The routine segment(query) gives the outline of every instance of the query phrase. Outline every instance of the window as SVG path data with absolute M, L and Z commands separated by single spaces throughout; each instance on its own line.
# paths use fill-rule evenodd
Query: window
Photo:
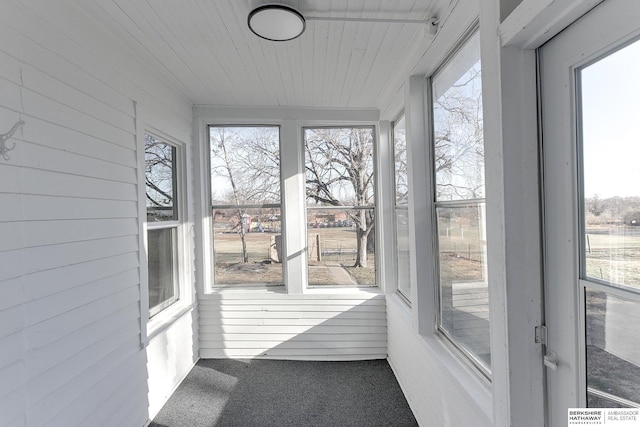
M 432 79 L 433 147 L 433 167 L 435 178 L 436 241 L 438 250 L 437 270 L 439 274 L 438 298 L 438 330 L 471 360 L 486 376 L 490 375 L 491 358 L 490 354 L 488 288 L 486 265 L 486 246 L 484 184 L 484 152 L 480 53 L 479 36 L 476 31 Z
M 308 271 L 309 285 L 376 286 L 375 260 L 374 157 L 374 131 L 372 127 L 343 127 L 339 128 L 304 128 L 307 217 Z
M 145 170 L 148 258 L 149 303 L 150 317 L 154 316 L 175 302 L 179 299 L 178 261 L 178 236 L 180 216 L 177 189 L 177 148 L 150 134 L 145 134 Z
M 408 194 L 407 145 L 406 136 L 405 117 L 403 116 L 393 124 L 394 158 L 395 184 L 395 228 L 396 250 L 396 273 L 397 289 L 406 299 L 410 300 L 411 296 L 410 267 L 409 225 L 408 206 Z
M 283 285 L 280 186 L 280 131 L 278 126 L 210 126 L 211 201 L 213 220 L 214 277 L 215 285 L 245 285 L 250 284 Z

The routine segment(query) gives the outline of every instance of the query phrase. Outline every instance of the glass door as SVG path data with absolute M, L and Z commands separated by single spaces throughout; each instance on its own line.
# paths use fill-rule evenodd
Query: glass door
M 545 220 L 545 313 L 548 330 L 546 354 L 549 426 L 566 425 L 568 407 L 640 407 L 640 72 L 640 9 L 635 1 L 609 1 L 603 3 L 540 49 L 542 111 Z

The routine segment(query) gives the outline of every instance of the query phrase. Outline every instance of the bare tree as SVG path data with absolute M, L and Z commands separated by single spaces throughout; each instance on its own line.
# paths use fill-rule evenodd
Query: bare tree
M 145 176 L 147 207 L 148 217 L 154 220 L 171 218 L 175 218 L 175 211 L 174 200 L 176 187 L 174 180 L 176 175 L 174 170 L 175 166 L 175 157 L 176 151 L 174 147 L 165 143 L 151 135 L 145 133 Z
M 273 127 L 221 127 L 211 127 L 210 137 L 212 186 L 217 186 L 221 188 L 212 188 L 212 199 L 216 199 L 216 203 L 238 206 L 236 214 L 234 229 L 238 230 L 242 244 L 242 258 L 245 263 L 249 261 L 246 239 L 247 228 L 246 219 L 248 215 L 247 210 L 244 206 L 253 204 L 278 203 L 280 199 L 279 168 L 279 142 L 277 128 Z
M 348 213 L 356 225 L 357 248 L 354 267 L 367 267 L 367 239 L 374 226 L 373 210 L 363 208 L 374 204 L 373 171 L 373 132 L 371 128 L 313 128 L 306 130 L 305 137 L 306 161 L 306 196 L 319 205 L 364 207 L 360 209 L 354 209 Z
M 437 177 L 436 194 L 438 200 L 478 199 L 484 197 L 484 145 L 483 136 L 482 97 L 480 75 L 480 67 L 478 63 L 465 75 L 465 79 L 452 86 L 443 94 L 434 101 L 435 172 Z

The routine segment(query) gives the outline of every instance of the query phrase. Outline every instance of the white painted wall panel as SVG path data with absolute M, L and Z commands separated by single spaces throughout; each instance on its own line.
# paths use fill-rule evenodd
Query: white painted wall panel
M 425 338 L 420 336 L 412 329 L 409 309 L 397 295 L 390 295 L 387 308 L 388 312 L 388 360 L 401 386 L 409 404 L 419 424 L 424 426 L 479 427 L 492 425 L 490 391 L 477 380 L 433 337 L 429 343 Z
M 144 348 L 144 325 L 141 296 L 139 215 L 146 215 L 138 206 L 139 173 L 136 141 L 138 126 L 149 125 L 136 122 L 136 105 L 146 110 L 158 129 L 190 145 L 192 105 L 169 84 L 147 70 L 141 61 L 113 40 L 94 19 L 82 13 L 79 8 L 66 1 L 9 0 L 0 2 L 0 134 L 11 128 L 19 119 L 25 122 L 8 143 L 16 145 L 9 158 L 0 161 L 0 265 L 0 424 L 14 426 L 145 425 L 149 416 L 147 353 Z M 164 388 L 173 388 L 193 363 L 196 352 L 193 322 L 181 321 L 167 334 L 159 330 L 153 339 L 163 339 L 167 347 L 188 347 L 189 355 L 177 351 L 165 363 L 176 366 L 177 376 L 156 379 Z
M 200 327 L 199 331 L 201 358 L 250 358 L 318 360 L 348 360 L 385 358 L 387 353 L 386 305 L 383 295 L 377 292 L 332 293 L 293 295 L 263 290 L 247 291 L 222 290 L 202 298 L 199 305 L 200 317 Z

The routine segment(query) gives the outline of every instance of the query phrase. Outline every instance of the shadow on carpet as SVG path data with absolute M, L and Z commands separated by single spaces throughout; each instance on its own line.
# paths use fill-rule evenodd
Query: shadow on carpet
M 391 369 L 386 360 L 334 362 L 209 359 L 199 361 L 149 426 L 156 427 L 297 427 L 418 426 Z

